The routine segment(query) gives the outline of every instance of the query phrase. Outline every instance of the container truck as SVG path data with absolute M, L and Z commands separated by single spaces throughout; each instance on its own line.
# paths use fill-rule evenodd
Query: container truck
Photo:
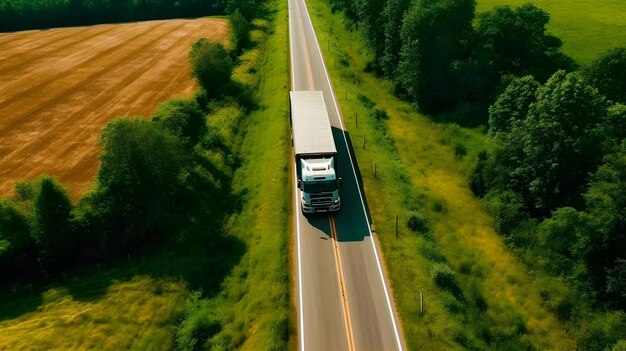
M 290 91 L 290 117 L 292 129 L 292 141 L 294 149 L 297 174 L 297 185 L 300 191 L 301 199 L 301 208 L 304 213 L 329 212 L 339 211 L 341 205 L 339 191 L 341 180 L 337 174 L 337 152 L 332 133 L 329 117 L 322 91 Z

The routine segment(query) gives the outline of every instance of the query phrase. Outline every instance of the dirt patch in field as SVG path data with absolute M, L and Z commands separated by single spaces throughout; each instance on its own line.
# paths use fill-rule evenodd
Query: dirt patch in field
M 205 18 L 192 20 L 169 20 L 20 32 L 0 35 L 0 196 L 12 196 L 16 181 L 31 179 L 43 174 L 53 175 L 69 188 L 72 198 L 76 199 L 86 191 L 96 174 L 99 165 L 98 156 L 100 150 L 97 144 L 101 129 L 109 120 L 122 116 L 145 116 L 150 114 L 160 102 L 174 96 L 190 96 L 194 89 L 187 54 L 192 42 L 201 37 L 227 42 L 228 24 L 226 19 Z

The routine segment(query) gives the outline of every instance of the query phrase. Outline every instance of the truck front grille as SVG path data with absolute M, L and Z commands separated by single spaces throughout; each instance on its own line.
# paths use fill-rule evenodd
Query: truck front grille
M 313 207 L 320 208 L 325 207 L 329 207 L 332 205 L 332 201 L 333 201 L 331 197 L 322 197 L 318 198 L 312 198 L 310 199 L 310 203 Z

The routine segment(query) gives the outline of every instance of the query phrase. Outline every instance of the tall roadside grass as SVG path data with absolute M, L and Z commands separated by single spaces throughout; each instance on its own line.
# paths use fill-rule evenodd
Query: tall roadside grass
M 239 155 L 241 159 L 241 166 L 235 173 L 233 189 L 238 194 L 242 209 L 231 216 L 226 226 L 228 233 L 243 241 L 247 250 L 223 284 L 221 294 L 210 304 L 216 308 L 216 318 L 222 329 L 213 337 L 212 344 L 215 349 L 262 350 L 284 350 L 288 348 L 290 333 L 290 296 L 288 235 L 290 212 L 289 179 L 288 174 L 290 155 L 287 90 L 289 80 L 287 56 L 287 4 L 283 1 L 270 1 L 268 7 L 274 10 L 270 22 L 256 22 L 256 26 L 264 29 L 264 34 L 255 33 L 264 37 L 258 51 L 245 55 L 258 63 L 236 72 L 241 80 L 258 80 L 253 83 L 257 86 L 256 99 L 260 107 L 247 116 L 241 131 Z
M 494 147 L 481 131 L 462 128 L 452 124 L 437 124 L 417 113 L 412 106 L 395 98 L 390 84 L 364 72 L 368 53 L 360 45 L 359 33 L 347 31 L 344 17 L 338 13 L 333 14 L 324 0 L 309 0 L 309 6 L 327 64 L 361 171 L 364 187 L 377 236 L 380 242 L 396 304 L 410 349 L 450 350 L 458 349 L 549 350 L 574 349 L 574 345 L 568 325 L 561 323 L 544 303 L 537 276 L 511 254 L 494 230 L 492 220 L 468 188 L 466 178 L 471 162 L 479 151 Z M 420 316 L 420 293 L 424 293 L 424 314 Z M 399 234 L 395 235 L 396 214 L 399 218 Z M 373 175 L 373 162 L 377 165 L 377 176 Z
M 550 14 L 550 21 L 547 27 L 550 32 L 560 38 L 563 42 L 563 52 L 575 59 L 579 64 L 587 64 L 610 48 L 626 44 L 626 2 L 619 0 L 590 0 L 586 1 L 570 0 L 533 0 L 532 3 L 545 10 Z M 518 6 L 530 2 L 526 0 L 477 0 L 477 13 L 487 11 L 498 5 Z

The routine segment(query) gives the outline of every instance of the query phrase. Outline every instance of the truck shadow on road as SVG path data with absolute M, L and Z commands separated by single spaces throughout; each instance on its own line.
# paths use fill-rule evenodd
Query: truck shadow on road
M 340 194 L 342 205 L 340 211 L 329 214 L 325 213 L 321 214 L 307 214 L 306 218 L 310 225 L 318 229 L 321 233 L 320 238 L 325 239 L 331 238 L 329 215 L 335 217 L 335 227 L 337 231 L 338 241 L 343 242 L 350 242 L 363 241 L 366 237 L 370 235 L 369 231 L 370 213 L 367 201 L 364 195 L 359 189 L 363 189 L 361 175 L 355 159 L 351 160 L 349 155 L 354 155 L 353 149 L 349 133 L 345 132 L 346 138 L 345 140 L 341 129 L 333 127 L 332 131 L 338 153 L 337 160 L 338 175 L 343 179 L 343 185 L 340 190 Z M 346 140 L 351 152 L 349 154 L 346 145 Z

